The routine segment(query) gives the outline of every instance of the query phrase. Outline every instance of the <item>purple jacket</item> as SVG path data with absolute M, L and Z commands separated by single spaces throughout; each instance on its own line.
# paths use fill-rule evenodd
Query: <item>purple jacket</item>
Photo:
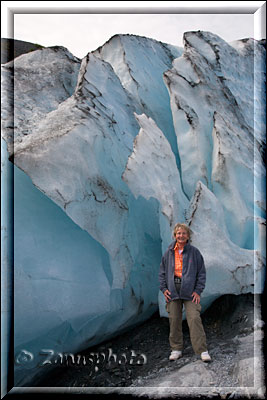
M 173 241 L 163 256 L 160 266 L 159 275 L 160 289 L 163 293 L 167 288 L 171 293 L 171 301 L 175 299 L 179 299 L 192 300 L 192 293 L 195 292 L 200 295 L 205 288 L 206 278 L 206 271 L 203 257 L 197 248 L 188 243 L 184 246 L 183 255 L 182 284 L 181 282 L 180 296 L 177 292 L 174 283 L 174 270 L 175 264 L 174 247 L 177 241 Z

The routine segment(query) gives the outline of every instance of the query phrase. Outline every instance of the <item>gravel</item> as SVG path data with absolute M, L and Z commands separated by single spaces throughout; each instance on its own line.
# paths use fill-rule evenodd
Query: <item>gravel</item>
M 138 388 L 159 385 L 182 368 L 191 366 L 200 365 L 200 359 L 192 350 L 187 323 L 183 320 L 184 344 L 183 357 L 175 361 L 169 361 L 170 350 L 168 341 L 169 329 L 168 319 L 160 317 L 156 312 L 149 320 L 128 332 L 109 341 L 81 352 L 80 356 L 86 356 L 90 353 L 111 355 L 109 363 L 97 364 L 101 367 L 94 371 L 88 365 L 76 366 L 67 365 L 58 367 L 49 373 L 39 382 L 34 382 L 32 386 L 53 387 L 79 387 L 102 388 Z M 207 393 L 211 396 L 223 396 L 220 398 L 236 398 L 233 388 L 240 387 L 240 372 L 237 367 L 239 362 L 254 357 L 254 329 L 264 328 L 260 317 L 259 300 L 255 309 L 254 296 L 250 294 L 237 296 L 231 295 L 225 295 L 216 300 L 208 310 L 202 314 L 202 319 L 207 338 L 209 353 L 212 359 L 210 363 L 201 363 L 205 365 L 204 371 L 209 380 L 207 385 L 211 387 Z M 232 388 L 229 392 L 220 393 L 218 388 Z M 114 362 L 114 354 L 118 355 L 121 362 Z M 254 322 L 255 311 L 257 315 Z

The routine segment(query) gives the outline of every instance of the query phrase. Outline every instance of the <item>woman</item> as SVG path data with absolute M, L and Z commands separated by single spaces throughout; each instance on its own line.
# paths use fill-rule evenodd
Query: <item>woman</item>
M 206 271 L 203 257 L 198 249 L 189 243 L 190 235 L 190 228 L 185 224 L 177 223 L 174 228 L 173 235 L 175 239 L 170 245 L 162 258 L 159 274 L 160 288 L 164 295 L 166 300 L 166 309 L 169 316 L 170 332 L 169 339 L 171 350 L 170 360 L 176 360 L 182 356 L 183 344 L 182 321 L 182 308 L 184 304 L 186 313 L 186 317 L 189 328 L 191 341 L 194 352 L 199 355 L 204 362 L 212 361 L 207 350 L 206 337 L 200 315 L 201 309 L 200 300 L 200 296 L 205 287 L 206 277 Z

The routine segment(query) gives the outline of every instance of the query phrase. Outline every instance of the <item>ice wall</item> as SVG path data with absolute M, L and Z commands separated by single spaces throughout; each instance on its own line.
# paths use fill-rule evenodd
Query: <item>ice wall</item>
M 136 197 L 142 196 L 148 200 L 153 197 L 158 200 L 161 206 L 159 216 L 159 220 L 162 242 L 162 250 L 163 254 L 169 244 L 170 238 L 170 233 L 173 229 L 176 222 L 185 220 L 185 215 L 188 205 L 188 201 L 183 192 L 180 177 L 175 158 L 169 143 L 161 131 L 153 120 L 144 114 L 139 116 L 135 114 L 137 120 L 140 126 L 140 130 L 134 142 L 133 152 L 129 158 L 124 172 L 122 177 Z
M 181 163 L 181 174 L 185 192 L 189 198 L 193 197 L 197 180 L 201 180 L 220 200 L 224 208 L 226 224 L 231 238 L 239 247 L 254 249 L 254 216 L 265 216 L 265 207 L 254 209 L 254 204 L 262 205 L 262 178 L 265 173 L 262 161 L 264 144 L 264 120 L 260 105 L 264 99 L 262 95 L 265 78 L 263 45 L 252 39 L 235 42 L 233 46 L 212 33 L 201 31 L 184 33 L 185 50 L 182 56 L 173 62 L 173 68 L 164 74 L 164 79 L 169 90 L 175 130 L 176 130 Z M 257 114 L 256 123 L 254 117 L 254 109 Z
M 46 114 L 56 109 L 64 101 L 73 94 L 75 88 L 80 67 L 80 60 L 72 55 L 65 47 L 54 46 L 56 47 L 46 48 L 28 53 L 15 59 L 15 68 L 13 70 L 14 62 L 12 61 L 6 64 L 2 69 L 2 127 L 4 130 L 10 155 L 13 150 L 13 139 L 15 139 L 15 143 L 22 141 L 27 135 L 32 133 Z
M 82 61 L 75 58 L 66 49 L 57 47 L 40 50 L 18 57 L 14 63 L 14 105 L 12 100 L 12 63 L 3 65 L 3 121 L 2 132 L 10 159 L 15 162 L 15 211 L 14 220 L 15 268 L 15 354 L 18 358 L 15 367 L 16 384 L 24 384 L 42 370 L 36 367 L 42 357 L 39 353 L 44 348 L 58 352 L 75 352 L 100 342 L 149 317 L 159 306 L 160 314 L 166 316 L 162 293 L 158 292 L 158 273 L 161 256 L 172 238 L 172 229 L 177 220 L 188 222 L 193 232 L 192 241 L 202 252 L 208 271 L 206 287 L 202 297 L 203 310 L 222 294 L 233 293 L 261 292 L 263 287 L 265 259 L 263 243 L 265 228 L 264 179 L 265 170 L 263 165 L 264 137 L 263 101 L 264 47 L 256 41 L 244 40 L 229 44 L 209 32 L 187 32 L 184 37 L 184 50 L 151 39 L 128 35 L 117 35 L 96 51 L 87 55 Z M 28 364 L 23 363 L 23 349 L 34 355 Z M 251 115 L 258 121 L 251 124 Z M 11 111 L 14 106 L 14 125 Z
M 158 205 L 138 200 L 130 215 L 135 222 L 139 217 L 138 206 L 145 211 L 146 217 L 142 219 L 142 229 L 146 226 L 142 246 L 139 246 L 129 277 L 123 289 L 112 288 L 113 280 L 109 256 L 106 249 L 70 219 L 63 210 L 35 187 L 28 176 L 15 166 L 14 171 L 14 234 L 15 261 L 14 278 L 15 366 L 15 377 L 17 386 L 23 384 L 44 371 L 40 366 L 45 359 L 43 349 L 54 350 L 53 365 L 57 354 L 72 353 L 93 345 L 112 336 L 116 333 L 149 317 L 157 308 L 157 270 L 153 267 L 160 262 L 161 245 L 155 209 Z M 26 363 L 23 358 L 25 354 L 30 357 Z M 149 249 L 144 257 L 146 247 Z
M 133 35 L 115 35 L 105 44 L 92 53 L 110 63 L 123 86 L 130 95 L 134 103 L 137 114 L 145 113 L 149 117 L 153 119 L 166 137 L 170 144 L 178 165 L 180 164 L 179 153 L 177 147 L 177 142 L 172 120 L 172 114 L 169 105 L 169 98 L 168 91 L 163 80 L 163 73 L 172 66 L 172 61 L 183 53 L 183 48 L 181 48 L 144 37 Z

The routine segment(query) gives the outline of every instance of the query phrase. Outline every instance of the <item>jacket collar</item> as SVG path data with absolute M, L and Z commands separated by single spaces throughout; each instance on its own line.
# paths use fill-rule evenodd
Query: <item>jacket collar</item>
M 173 250 L 174 252 L 174 248 L 176 244 L 176 240 L 174 241 L 170 244 L 169 249 Z M 185 251 L 190 247 L 190 243 L 188 242 L 187 242 L 184 247 L 184 251 Z

